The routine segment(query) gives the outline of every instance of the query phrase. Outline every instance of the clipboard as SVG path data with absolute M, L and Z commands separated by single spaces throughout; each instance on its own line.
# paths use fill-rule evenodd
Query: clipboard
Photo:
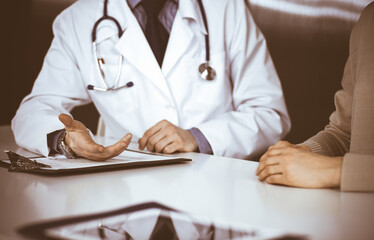
M 47 175 L 60 175 L 95 172 L 119 170 L 134 168 L 147 167 L 170 164 L 180 164 L 189 162 L 193 159 L 185 158 L 177 158 L 170 156 L 128 149 L 119 155 L 113 158 L 103 161 L 95 161 L 82 158 L 69 159 L 62 155 L 57 155 L 49 157 L 39 157 L 41 156 L 25 158 L 41 165 L 39 167 L 31 168 L 19 171 Z M 8 168 L 12 165 L 10 159 L 4 159 L 0 161 L 0 166 Z M 23 158 L 23 156 L 17 155 Z

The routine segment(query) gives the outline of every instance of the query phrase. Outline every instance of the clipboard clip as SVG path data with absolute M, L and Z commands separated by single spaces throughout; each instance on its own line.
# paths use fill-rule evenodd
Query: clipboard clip
M 35 160 L 30 159 L 8 150 L 3 151 L 7 154 L 11 163 L 8 169 L 8 171 L 13 172 L 26 172 L 31 171 L 35 169 L 46 168 L 51 168 L 51 166 L 46 164 L 39 163 Z

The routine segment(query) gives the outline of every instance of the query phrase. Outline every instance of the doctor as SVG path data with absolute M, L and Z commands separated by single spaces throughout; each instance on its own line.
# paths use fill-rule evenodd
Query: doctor
M 12 122 L 12 127 L 17 144 L 32 151 L 47 155 L 53 151 L 84 156 L 96 160 L 103 160 L 116 155 L 126 149 L 131 138 L 130 132 L 139 139 L 139 148 L 158 152 L 171 153 L 179 151 L 193 151 L 238 158 L 252 158 L 283 137 L 290 130 L 290 123 L 278 77 L 267 49 L 265 39 L 256 26 L 243 0 L 108 0 L 79 0 L 57 17 L 53 25 L 54 39 L 45 59 L 43 67 L 30 94 L 24 98 Z M 89 103 L 94 103 L 106 126 L 105 136 L 121 139 L 116 145 L 105 147 L 94 143 L 83 124 L 68 116 L 73 107 Z

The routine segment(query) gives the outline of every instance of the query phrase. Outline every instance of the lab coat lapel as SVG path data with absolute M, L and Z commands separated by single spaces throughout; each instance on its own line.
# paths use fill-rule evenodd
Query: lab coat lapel
M 124 61 L 128 61 L 134 67 L 142 74 L 146 76 L 149 80 L 153 81 L 165 94 L 169 95 L 169 90 L 167 85 L 163 74 L 153 53 L 137 20 L 131 11 L 131 10 L 126 3 L 125 6 L 126 26 L 123 33 L 121 37 L 116 44 L 116 49 L 121 53 L 124 58 Z
M 178 60 L 182 57 L 191 44 L 194 37 L 194 33 L 191 27 L 191 24 L 197 24 L 198 28 L 204 34 L 206 34 L 206 31 L 202 21 L 200 13 L 199 8 L 196 1 L 186 0 L 179 0 L 179 8 L 175 17 L 168 44 L 163 62 L 162 70 L 165 76 L 171 71 L 173 67 L 177 64 Z M 192 18 L 193 23 L 188 22 Z

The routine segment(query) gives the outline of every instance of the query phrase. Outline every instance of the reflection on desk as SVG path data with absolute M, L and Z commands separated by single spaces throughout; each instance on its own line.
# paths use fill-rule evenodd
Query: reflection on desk
M 261 239 L 276 239 L 280 240 L 285 239 L 304 240 L 306 236 L 288 234 L 278 230 L 269 229 L 240 228 L 226 224 L 222 224 L 188 214 L 154 202 L 150 202 L 127 207 L 119 210 L 97 214 L 67 218 L 60 220 L 34 224 L 23 228 L 19 232 L 28 238 L 37 239 L 77 239 L 96 240 L 109 239 L 113 240 L 126 239 L 130 240 L 137 239 L 163 240 L 168 239 L 205 240 L 223 240 L 234 239 L 238 240 Z

